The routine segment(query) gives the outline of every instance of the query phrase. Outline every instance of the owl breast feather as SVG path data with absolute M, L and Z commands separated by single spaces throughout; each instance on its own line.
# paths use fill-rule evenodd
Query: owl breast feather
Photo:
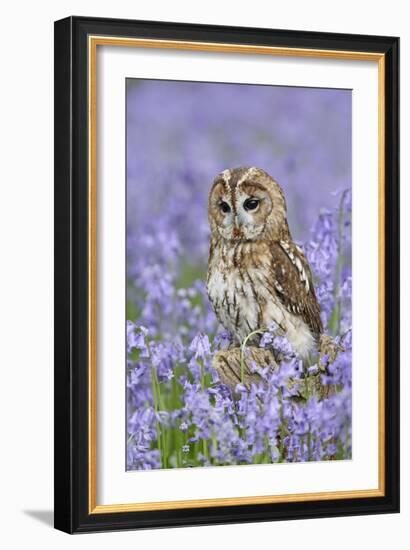
M 259 330 L 265 330 L 274 323 L 278 326 L 281 333 L 286 336 L 293 347 L 302 357 L 306 356 L 315 345 L 315 338 L 310 329 L 301 317 L 290 312 L 282 302 L 275 288 L 270 260 L 269 249 L 265 250 L 263 243 L 248 243 L 239 242 L 231 246 L 222 242 L 212 244 L 208 268 L 207 287 L 208 295 L 216 315 L 223 327 L 230 332 L 238 345 L 252 332 Z

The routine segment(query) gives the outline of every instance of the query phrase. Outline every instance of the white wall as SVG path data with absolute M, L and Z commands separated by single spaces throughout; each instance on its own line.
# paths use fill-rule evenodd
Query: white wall
M 91 543 L 105 549 L 117 545 L 184 550 L 207 548 L 245 548 L 257 544 L 270 548 L 331 548 L 335 550 L 365 546 L 374 550 L 395 546 L 401 549 L 407 545 L 399 540 L 409 538 L 409 402 L 406 398 L 410 389 L 407 356 L 409 352 L 409 308 L 409 214 L 408 161 L 404 153 L 409 149 L 408 109 L 410 52 L 410 30 L 406 22 L 405 2 L 397 0 L 362 3 L 350 0 L 337 3 L 321 0 L 276 2 L 259 0 L 244 3 L 215 1 L 152 0 L 143 4 L 134 0 L 72 0 L 64 5 L 54 1 L 38 0 L 34 2 L 7 2 L 2 7 L 0 105 L 1 158 L 0 167 L 1 196 L 0 207 L 0 369 L 0 509 L 0 541 L 8 540 L 5 549 L 25 545 L 60 548 L 85 547 Z M 291 29 L 394 35 L 402 37 L 402 208 L 402 275 L 402 339 L 402 511 L 401 515 L 346 518 L 107 534 L 72 538 L 51 529 L 52 489 L 52 299 L 53 69 L 53 21 L 72 14 L 93 16 L 148 19 Z

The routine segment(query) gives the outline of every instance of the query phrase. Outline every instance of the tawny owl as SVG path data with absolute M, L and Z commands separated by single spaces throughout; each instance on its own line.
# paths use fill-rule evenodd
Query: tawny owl
M 208 211 L 211 235 L 207 282 L 207 291 L 218 320 L 232 335 L 239 344 L 252 332 L 275 324 L 299 355 L 304 358 L 317 346 L 323 330 L 319 306 L 313 285 L 310 267 L 302 251 L 293 241 L 288 227 L 286 202 L 282 189 L 268 173 L 256 167 L 242 168 L 225 170 L 215 178 L 209 196 Z

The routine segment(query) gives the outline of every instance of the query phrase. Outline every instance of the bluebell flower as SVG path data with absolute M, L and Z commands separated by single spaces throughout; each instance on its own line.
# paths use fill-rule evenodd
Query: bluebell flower
M 198 333 L 194 338 L 191 343 L 189 347 L 190 351 L 194 352 L 195 358 L 207 359 L 211 352 L 209 340 L 207 334 Z

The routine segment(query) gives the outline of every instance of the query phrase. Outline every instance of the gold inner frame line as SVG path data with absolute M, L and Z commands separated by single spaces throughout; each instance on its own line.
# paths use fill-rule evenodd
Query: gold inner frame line
M 90 514 L 181 509 L 275 503 L 316 501 L 323 500 L 380 497 L 385 495 L 385 293 L 385 235 L 384 231 L 385 207 L 385 54 L 370 52 L 359 52 L 233 44 L 130 38 L 90 35 L 88 39 L 88 124 L 89 131 L 88 156 L 88 189 L 89 211 L 88 240 L 89 249 L 88 256 L 88 302 L 88 333 L 89 343 L 88 364 L 89 400 L 88 411 L 89 415 L 88 430 L 88 509 Z M 378 330 L 379 334 L 378 353 L 378 489 L 342 491 L 222 498 L 97 505 L 97 387 L 96 383 L 97 371 L 97 345 L 96 341 L 97 305 L 96 295 L 97 281 L 97 153 L 96 103 L 97 99 L 97 46 L 113 46 L 146 48 L 263 55 L 357 60 L 378 62 L 378 206 L 379 222 L 378 233 L 379 309 Z

